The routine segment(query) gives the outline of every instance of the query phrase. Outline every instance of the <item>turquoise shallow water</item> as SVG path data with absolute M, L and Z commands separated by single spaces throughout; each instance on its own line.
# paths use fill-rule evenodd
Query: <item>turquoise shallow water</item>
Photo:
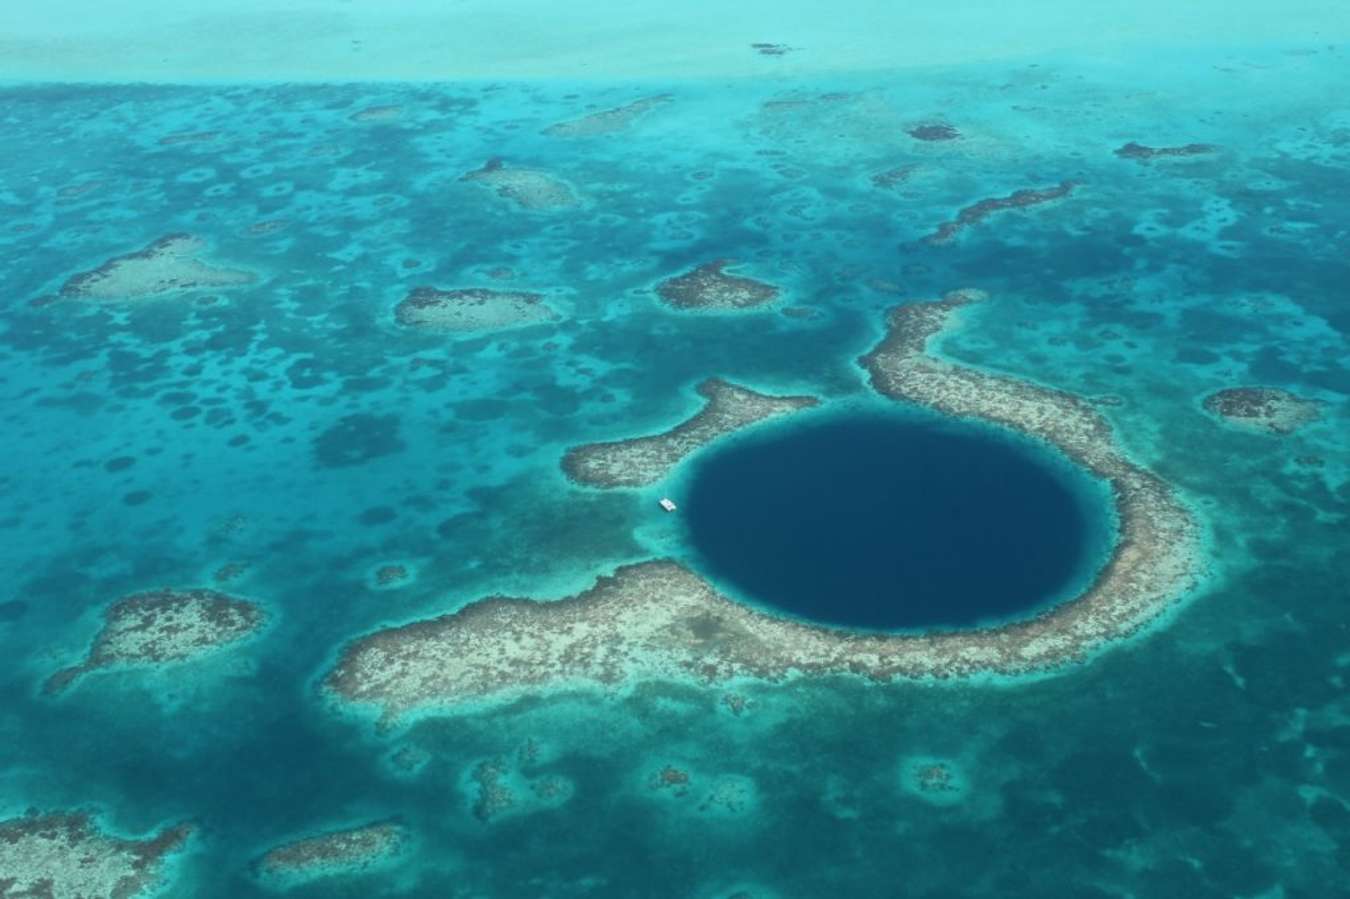
M 1350 707 L 1347 703 L 1348 283 L 1350 63 L 1327 36 L 1272 40 L 1075 58 L 1063 52 L 878 72 L 762 72 L 763 76 L 375 84 L 15 85 L 0 92 L 0 394 L 6 461 L 0 566 L 0 810 L 95 808 L 106 825 L 133 834 L 187 818 L 201 825 L 165 896 L 267 896 L 250 867 L 269 845 L 314 830 L 396 816 L 418 835 L 415 849 L 389 869 L 299 888 L 293 896 L 893 896 L 1004 896 L 1342 896 L 1350 855 Z M 641 492 L 573 488 L 557 467 L 566 446 L 664 430 L 697 408 L 693 386 L 712 374 L 774 392 L 810 392 L 844 404 L 868 394 L 855 358 L 879 339 L 884 309 L 965 285 L 991 294 L 942 349 L 953 358 L 1099 399 L 1129 452 L 1179 486 L 1204 519 L 1212 539 L 1209 585 L 1159 627 L 1083 667 L 1024 684 L 865 684 L 849 680 L 737 685 L 741 714 L 717 691 L 654 683 L 621 695 L 540 696 L 505 708 L 428 719 L 392 733 L 325 707 L 315 685 L 343 642 L 382 625 L 452 611 L 485 594 L 563 597 L 620 564 L 678 549 L 682 535 L 653 503 L 685 475 Z M 228 589 L 264 602 L 275 622 L 259 641 L 173 672 L 94 673 L 58 700 L 38 693 L 44 677 L 81 656 L 108 601 L 147 586 L 203 584 L 230 561 L 250 566 Z M 212 259 L 259 272 L 255 286 L 118 307 L 30 305 L 76 273 L 180 230 L 206 238 Z M 536 288 L 566 316 L 558 324 L 459 339 L 399 331 L 390 314 L 411 285 Z M 811 315 L 681 316 L 658 305 L 649 289 L 656 280 L 717 256 L 738 259 Z M 1322 402 L 1322 420 L 1286 438 L 1221 427 L 1199 406 L 1210 390 L 1241 384 L 1277 385 Z M 479 760 L 513 755 L 530 739 L 543 749 L 523 778 L 555 774 L 573 785 L 561 806 L 522 800 L 513 814 L 479 821 L 471 772 Z M 495 156 L 566 179 L 583 200 L 574 210 L 527 212 L 458 177 Z M 997 214 L 941 247 L 922 239 L 971 202 L 1069 180 L 1081 185 L 1061 202 Z M 660 92 L 673 98 L 619 135 L 567 140 L 540 133 L 549 124 Z M 1213 143 L 1214 154 L 1143 162 L 1114 155 L 1128 141 L 1158 146 Z M 913 769 L 936 759 L 958 774 L 955 795 L 915 793 Z M 649 785 L 666 764 L 692 772 L 697 792 L 685 802 Z M 371 570 L 392 561 L 414 568 L 416 581 L 395 591 L 370 588 Z M 432 757 L 415 777 L 397 775 L 389 754 L 411 744 Z M 940 120 L 958 128 L 958 141 L 917 142 L 906 129 Z M 738 801 L 709 807 L 697 791 L 730 784 Z M 352 121 L 360 109 L 399 105 L 394 121 Z M 874 174 L 910 167 L 900 184 L 876 186 Z

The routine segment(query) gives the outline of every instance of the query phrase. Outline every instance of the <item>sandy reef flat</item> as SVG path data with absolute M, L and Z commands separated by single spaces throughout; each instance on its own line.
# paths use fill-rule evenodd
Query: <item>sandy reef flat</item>
M 193 829 L 184 823 L 141 840 L 119 838 L 100 831 L 87 813 L 30 814 L 0 822 L 0 895 L 9 899 L 135 899 L 157 893 L 162 884 L 164 860 L 183 846 Z
M 497 158 L 492 158 L 478 169 L 464 174 L 461 180 L 481 185 L 494 191 L 496 195 L 523 210 L 545 212 L 559 210 L 577 206 L 580 202 L 576 193 L 568 183 L 542 170 L 512 166 Z
M 189 234 L 172 234 L 159 239 L 139 251 L 111 258 L 95 269 L 74 275 L 61 288 L 59 297 L 100 302 L 137 301 L 175 292 L 205 289 L 220 290 L 252 284 L 257 278 L 253 272 L 209 264 L 201 258 L 206 248 L 204 241 Z
M 879 393 L 956 416 L 996 423 L 1045 441 L 1112 485 L 1119 523 L 1119 541 L 1095 582 L 1082 594 L 1031 619 L 995 628 L 919 635 L 849 632 L 768 615 L 722 596 L 706 581 L 671 560 L 625 566 L 584 593 L 553 602 L 497 597 L 476 602 L 454 614 L 376 632 L 350 643 L 324 683 L 341 700 L 377 706 L 387 721 L 416 709 L 493 698 L 512 698 L 542 687 L 584 684 L 614 688 L 649 679 L 692 679 L 714 684 L 748 676 L 772 681 L 795 675 L 851 674 L 877 680 L 1039 672 L 1079 661 L 1106 644 L 1133 634 L 1197 584 L 1200 528 L 1166 483 L 1124 456 L 1106 419 L 1075 395 L 945 362 L 927 352 L 929 341 L 950 325 L 960 309 L 985 299 L 978 291 L 957 291 L 940 301 L 905 305 L 890 313 L 886 338 L 861 361 Z M 677 462 L 683 447 L 707 441 L 669 438 L 677 429 L 633 450 L 633 442 L 610 444 L 623 467 L 611 460 L 601 470 L 612 483 L 638 483 Z M 707 440 L 723 431 L 680 425 Z M 570 456 L 569 471 L 586 471 Z
M 429 287 L 419 287 L 409 292 L 395 308 L 395 318 L 400 325 L 433 332 L 460 333 L 497 330 L 554 321 L 560 318 L 559 314 L 546 303 L 542 294 L 525 291 L 512 291 L 477 288 L 442 290 Z
M 656 289 L 657 294 L 666 305 L 681 311 L 737 311 L 750 310 L 772 303 L 779 295 L 779 289 L 774 285 L 745 276 L 730 274 L 725 269 L 736 264 L 732 261 L 719 259 L 703 264 L 689 271 L 661 282 Z
M 575 482 L 600 487 L 642 486 L 660 480 L 684 457 L 719 437 L 762 420 L 815 406 L 819 401 L 811 396 L 770 396 L 715 378 L 700 383 L 696 391 L 706 399 L 704 407 L 691 418 L 660 434 L 617 441 L 582 445 L 568 451 L 562 462 L 564 472 Z
M 105 623 L 82 663 L 56 672 L 45 682 L 44 691 L 50 694 L 62 692 L 85 674 L 95 670 L 113 667 L 155 666 L 191 660 L 251 636 L 263 627 L 266 616 L 257 604 L 209 589 L 175 590 L 164 589 L 131 595 L 114 603 L 105 614 Z

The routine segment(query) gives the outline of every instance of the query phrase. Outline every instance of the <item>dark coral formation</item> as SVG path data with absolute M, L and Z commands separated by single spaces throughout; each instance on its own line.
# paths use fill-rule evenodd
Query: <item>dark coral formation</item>
M 238 561 L 232 561 L 224 564 L 213 572 L 212 579 L 215 583 L 222 584 L 236 580 L 244 575 L 248 570 L 250 566 L 248 562 Z
M 763 394 L 714 378 L 701 383 L 696 391 L 707 400 L 703 408 L 691 418 L 660 434 L 617 441 L 583 445 L 569 450 L 562 462 L 563 471 L 575 482 L 601 487 L 640 486 L 657 481 L 685 456 L 716 438 L 764 419 L 815 406 L 819 400 L 809 396 L 774 396 Z
M 874 174 L 871 178 L 871 183 L 876 187 L 884 189 L 891 189 L 907 181 L 915 168 L 912 164 L 893 168 Z
M 909 758 L 903 766 L 901 787 L 907 792 L 935 805 L 949 805 L 961 800 L 967 790 L 966 780 L 954 764 L 946 760 L 930 758 Z
M 348 829 L 332 831 L 296 840 L 271 849 L 258 861 L 258 871 L 262 877 L 288 883 L 301 882 L 322 876 L 358 872 L 397 855 L 408 843 L 408 834 L 404 827 L 395 822 L 383 821 Z
M 748 811 L 754 801 L 755 793 L 753 782 L 745 778 L 732 775 L 706 776 L 672 764 L 668 764 L 645 779 L 648 790 L 669 799 L 683 800 L 692 795 L 697 796 L 692 807 L 699 813 L 720 816 L 739 816 Z
M 734 264 L 731 260 L 717 259 L 699 266 L 689 271 L 661 282 L 656 291 L 665 303 L 679 310 L 705 310 L 709 309 L 738 310 L 751 309 L 771 302 L 777 298 L 779 290 L 776 286 L 747 277 L 728 274 L 725 269 Z
M 673 765 L 667 765 L 649 778 L 649 787 L 654 790 L 668 791 L 678 796 L 687 795 L 690 778 L 688 772 Z
M 473 332 L 523 326 L 557 320 L 559 314 L 545 303 L 542 294 L 524 291 L 512 291 L 478 288 L 443 290 L 425 286 L 412 289 L 395 308 L 395 318 L 400 325 L 444 333 Z
M 1211 394 L 1204 399 L 1203 406 L 1209 412 L 1234 425 L 1280 435 L 1290 434 L 1321 417 L 1320 404 L 1280 389 L 1267 387 L 1239 387 L 1224 389 Z
M 1134 142 L 1129 142 L 1114 151 L 1115 155 L 1122 158 L 1140 160 L 1147 160 L 1158 158 L 1187 157 L 1212 154 L 1217 151 L 1217 147 L 1213 145 L 1200 143 L 1192 143 L 1180 146 L 1162 147 L 1152 147 Z
M 59 896 L 74 899 L 129 899 L 150 894 L 162 887 L 164 858 L 182 848 L 194 829 L 185 823 L 168 829 L 141 841 L 110 836 L 98 830 L 87 813 L 32 814 L 0 822 L 0 897 L 7 899 L 52 899 Z
M 1037 189 L 1021 189 L 1005 197 L 987 198 L 960 210 L 954 220 L 942 223 L 935 232 L 926 238 L 927 243 L 941 244 L 950 242 L 962 230 L 981 221 L 995 213 L 1011 209 L 1029 207 L 1054 201 L 1069 196 L 1078 184 L 1072 181 L 1065 181 L 1054 187 Z
M 397 586 L 408 580 L 410 574 L 406 566 L 399 564 L 387 564 L 379 567 L 374 574 L 375 584 L 379 587 L 392 587 Z
M 473 767 L 469 778 L 473 794 L 472 811 L 477 819 L 486 824 L 504 816 L 521 814 L 560 806 L 572 797 L 575 787 L 569 779 L 552 773 L 537 774 L 534 770 L 539 763 L 539 746 L 533 739 L 525 741 L 515 752 L 480 761 Z
M 49 694 L 63 691 L 82 675 L 97 669 L 115 666 L 151 666 L 186 661 L 243 639 L 259 631 L 265 623 L 265 614 L 256 603 L 208 589 L 171 590 L 163 589 L 131 595 L 118 601 L 105 612 L 105 623 L 82 663 L 56 672 L 45 682 L 44 691 Z
M 924 123 L 908 129 L 907 133 L 912 137 L 918 140 L 928 142 L 937 142 L 954 140 L 960 137 L 960 132 L 955 127 L 945 123 Z

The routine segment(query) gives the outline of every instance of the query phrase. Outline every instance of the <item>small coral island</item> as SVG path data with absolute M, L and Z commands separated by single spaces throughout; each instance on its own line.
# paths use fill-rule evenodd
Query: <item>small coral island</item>
M 499 197 L 512 202 L 524 209 L 534 211 L 549 211 L 576 206 L 579 202 L 575 193 L 567 183 L 543 171 L 532 169 L 507 166 L 499 157 L 490 160 L 479 169 L 463 175 L 461 180 L 482 185 L 493 190 Z
M 408 841 L 408 834 L 405 828 L 397 823 L 384 821 L 349 829 L 332 831 L 300 839 L 272 848 L 258 861 L 257 868 L 260 879 L 272 885 L 286 887 L 327 876 L 357 873 L 392 859 L 404 849 Z
M 1079 396 L 941 360 L 926 352 L 929 341 L 952 325 L 961 310 L 984 299 L 978 291 L 959 291 L 939 301 L 904 305 L 890 313 L 886 338 L 861 361 L 878 393 L 958 417 L 985 420 L 1043 440 L 1112 486 L 1120 534 L 1108 562 L 1082 594 L 1031 619 L 985 629 L 917 634 L 892 634 L 835 629 L 766 614 L 722 596 L 699 576 L 670 560 L 627 565 L 576 596 L 549 602 L 495 597 L 475 602 L 452 614 L 377 631 L 348 644 L 325 681 L 327 691 L 344 701 L 377 707 L 387 723 L 417 709 L 513 698 L 544 687 L 588 685 L 615 689 L 653 678 L 723 683 L 738 678 L 777 680 L 796 675 L 850 674 L 875 679 L 969 676 L 982 673 L 1014 676 L 1064 666 L 1138 631 L 1199 582 L 1201 529 L 1167 483 L 1129 459 L 1120 449 L 1109 422 Z M 646 483 L 683 456 L 685 441 L 669 439 L 688 423 L 663 436 L 609 445 L 596 457 L 607 461 L 587 471 L 588 447 L 569 454 L 569 473 L 596 484 Z
M 253 283 L 258 277 L 252 272 L 211 265 L 200 258 L 205 248 L 203 240 L 187 234 L 174 234 L 156 240 L 142 250 L 110 259 L 95 269 L 72 276 L 60 290 L 59 297 L 104 302 L 139 300 L 174 292 L 202 289 L 221 290 Z
M 418 287 L 409 292 L 395 307 L 395 318 L 399 325 L 430 331 L 448 333 L 496 330 L 542 323 L 560 319 L 559 314 L 544 302 L 544 297 L 540 293 L 476 288 L 443 290 L 427 287 Z
M 163 870 L 166 857 L 180 850 L 192 832 L 192 827 L 183 823 L 142 840 L 122 839 L 99 831 L 87 813 L 35 814 L 0 822 L 0 897 L 16 899 L 134 899 L 154 893 L 163 885 Z
M 691 418 L 660 434 L 617 441 L 583 445 L 572 449 L 564 456 L 563 469 L 572 480 L 588 485 L 602 487 L 641 486 L 660 480 L 676 464 L 691 452 L 719 437 L 759 421 L 818 405 L 818 399 L 807 396 L 775 396 L 763 394 L 719 379 L 710 379 L 699 385 L 696 391 L 707 400 L 704 407 Z
M 1281 435 L 1287 435 L 1320 418 L 1320 404 L 1280 389 L 1267 387 L 1239 387 L 1220 390 L 1204 398 L 1203 405 L 1208 412 L 1237 427 Z
M 772 302 L 780 295 L 776 286 L 747 277 L 729 274 L 724 270 L 735 263 L 729 260 L 714 260 L 675 277 L 663 281 L 657 287 L 657 294 L 665 303 L 677 309 L 686 311 L 703 310 L 742 310 L 756 308 Z
M 105 622 L 83 662 L 56 672 L 46 682 L 44 691 L 49 694 L 61 692 L 87 672 L 110 667 L 154 666 L 191 660 L 237 642 L 259 631 L 265 622 L 265 615 L 257 604 L 208 589 L 176 590 L 164 589 L 132 595 L 113 604 L 105 614 Z

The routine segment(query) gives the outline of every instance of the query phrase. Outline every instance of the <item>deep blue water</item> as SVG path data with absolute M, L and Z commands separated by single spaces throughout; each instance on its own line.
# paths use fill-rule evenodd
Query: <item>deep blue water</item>
M 979 428 L 940 425 L 926 418 L 861 414 L 773 430 L 768 437 L 741 440 L 710 454 L 696 467 L 684 507 L 691 538 L 706 571 L 758 601 L 802 617 L 838 625 L 883 629 L 968 626 L 981 621 L 1012 617 L 1043 605 L 1073 583 L 1090 560 L 1094 529 L 1084 500 L 1065 477 L 1031 450 Z

